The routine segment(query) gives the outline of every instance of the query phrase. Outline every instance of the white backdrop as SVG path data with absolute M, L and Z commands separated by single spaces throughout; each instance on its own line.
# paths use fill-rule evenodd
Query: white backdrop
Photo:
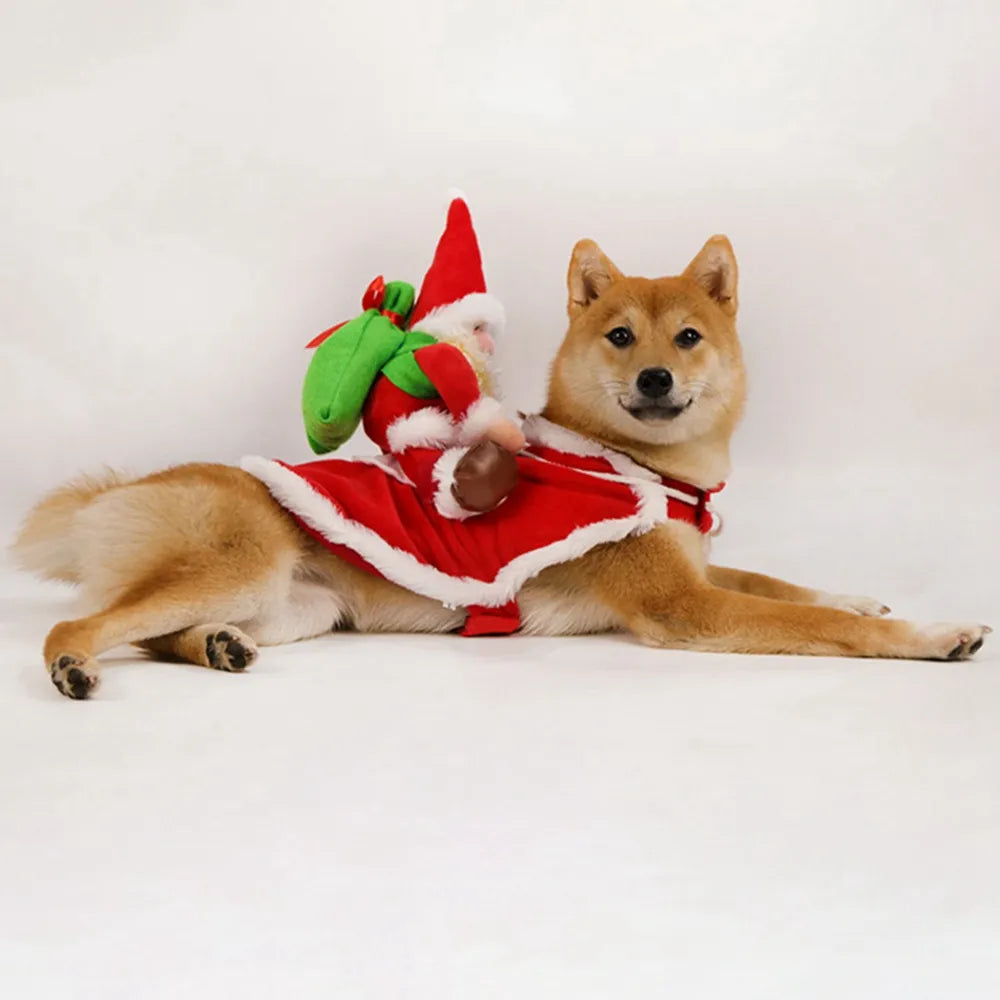
M 298 401 L 311 336 L 355 311 L 374 274 L 420 280 L 443 222 L 447 188 L 465 189 L 480 233 L 491 290 L 507 304 L 510 331 L 501 351 L 511 407 L 536 408 L 565 320 L 564 270 L 575 239 L 591 235 L 630 273 L 677 273 L 712 232 L 728 233 L 742 265 L 741 328 L 752 380 L 748 416 L 738 439 L 718 558 L 834 590 L 873 594 L 907 617 L 1000 622 L 998 496 L 1000 229 L 1000 13 L 995 0 L 776 0 L 752 3 L 445 2 L 7 0 L 0 28 L 0 535 L 44 487 L 103 462 L 141 471 L 188 459 L 234 461 L 246 453 L 307 459 Z M 342 996 L 373 998 L 654 997 L 832 998 L 997 995 L 1000 635 L 970 664 L 879 663 L 662 652 L 614 638 L 503 641 L 337 635 L 265 652 L 245 678 L 115 654 L 93 704 L 70 703 L 54 692 L 38 655 L 46 628 L 72 611 L 64 593 L 0 572 L 0 810 L 0 887 L 0 990 L 15 997 Z
M 997 485 L 998 394 L 990 385 L 1000 362 L 1000 283 L 997 103 L 996 12 L 990 0 L 949 6 L 900 0 L 784 0 L 748 4 L 531 2 L 494 15 L 493 5 L 469 3 L 132 3 L 17 4 L 2 16 L 0 72 L 0 410 L 4 516 L 19 513 L 37 492 L 75 471 L 105 462 L 142 470 L 191 458 L 231 461 L 248 451 L 305 458 L 297 398 L 311 335 L 356 311 L 361 291 L 376 272 L 419 281 L 441 226 L 448 187 L 465 189 L 479 229 L 491 288 L 508 306 L 510 334 L 501 352 L 511 404 L 538 406 L 548 361 L 564 328 L 564 271 L 573 241 L 592 235 L 627 272 L 675 273 L 716 230 L 731 236 L 743 269 L 741 328 L 752 376 L 750 410 L 737 448 L 737 472 L 767 464 L 930 463 L 944 457 L 966 490 Z

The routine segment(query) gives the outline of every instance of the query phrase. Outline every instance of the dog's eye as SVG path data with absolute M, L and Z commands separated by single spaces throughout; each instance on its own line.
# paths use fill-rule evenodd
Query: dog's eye
M 631 345 L 635 339 L 631 330 L 623 326 L 612 329 L 605 338 L 615 346 L 621 348 Z
M 690 327 L 684 329 L 677 334 L 674 339 L 678 347 L 685 348 L 690 348 L 694 346 L 702 339 L 702 335 L 696 330 Z

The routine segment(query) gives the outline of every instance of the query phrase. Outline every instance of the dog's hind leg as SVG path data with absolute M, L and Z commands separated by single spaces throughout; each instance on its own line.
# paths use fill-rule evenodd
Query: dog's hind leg
M 145 644 L 156 651 L 226 670 L 243 669 L 256 656 L 256 647 L 238 629 L 224 624 L 205 626 L 205 622 L 247 621 L 253 617 L 267 594 L 266 580 L 237 579 L 235 572 L 226 573 L 218 560 L 207 560 L 202 566 L 188 566 L 151 575 L 139 580 L 103 610 L 84 618 L 59 623 L 51 630 L 45 642 L 44 657 L 54 684 L 63 694 L 75 699 L 87 698 L 98 685 L 98 654 L 127 643 Z

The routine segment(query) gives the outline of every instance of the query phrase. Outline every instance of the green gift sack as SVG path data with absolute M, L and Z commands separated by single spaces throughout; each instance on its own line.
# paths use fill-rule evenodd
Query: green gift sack
M 435 342 L 432 336 L 403 330 L 414 303 L 415 293 L 412 284 L 396 281 L 385 284 L 378 277 L 369 287 L 362 301 L 364 313 L 313 341 L 316 347 L 305 377 L 302 394 L 302 410 L 308 442 L 315 453 L 323 454 L 337 449 L 350 438 L 360 423 L 363 407 L 374 381 L 383 370 L 403 390 L 422 397 L 434 395 L 434 390 L 411 356 L 416 348 Z

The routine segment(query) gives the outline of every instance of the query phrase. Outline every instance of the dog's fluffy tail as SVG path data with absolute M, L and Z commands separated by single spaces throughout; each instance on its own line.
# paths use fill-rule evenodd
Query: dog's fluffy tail
M 76 583 L 80 582 L 82 569 L 80 565 L 74 527 L 77 515 L 103 493 L 128 483 L 129 479 L 111 470 L 106 470 L 98 475 L 82 476 L 58 488 L 44 498 L 30 511 L 10 549 L 12 557 L 24 569 L 35 573 L 43 578 Z

